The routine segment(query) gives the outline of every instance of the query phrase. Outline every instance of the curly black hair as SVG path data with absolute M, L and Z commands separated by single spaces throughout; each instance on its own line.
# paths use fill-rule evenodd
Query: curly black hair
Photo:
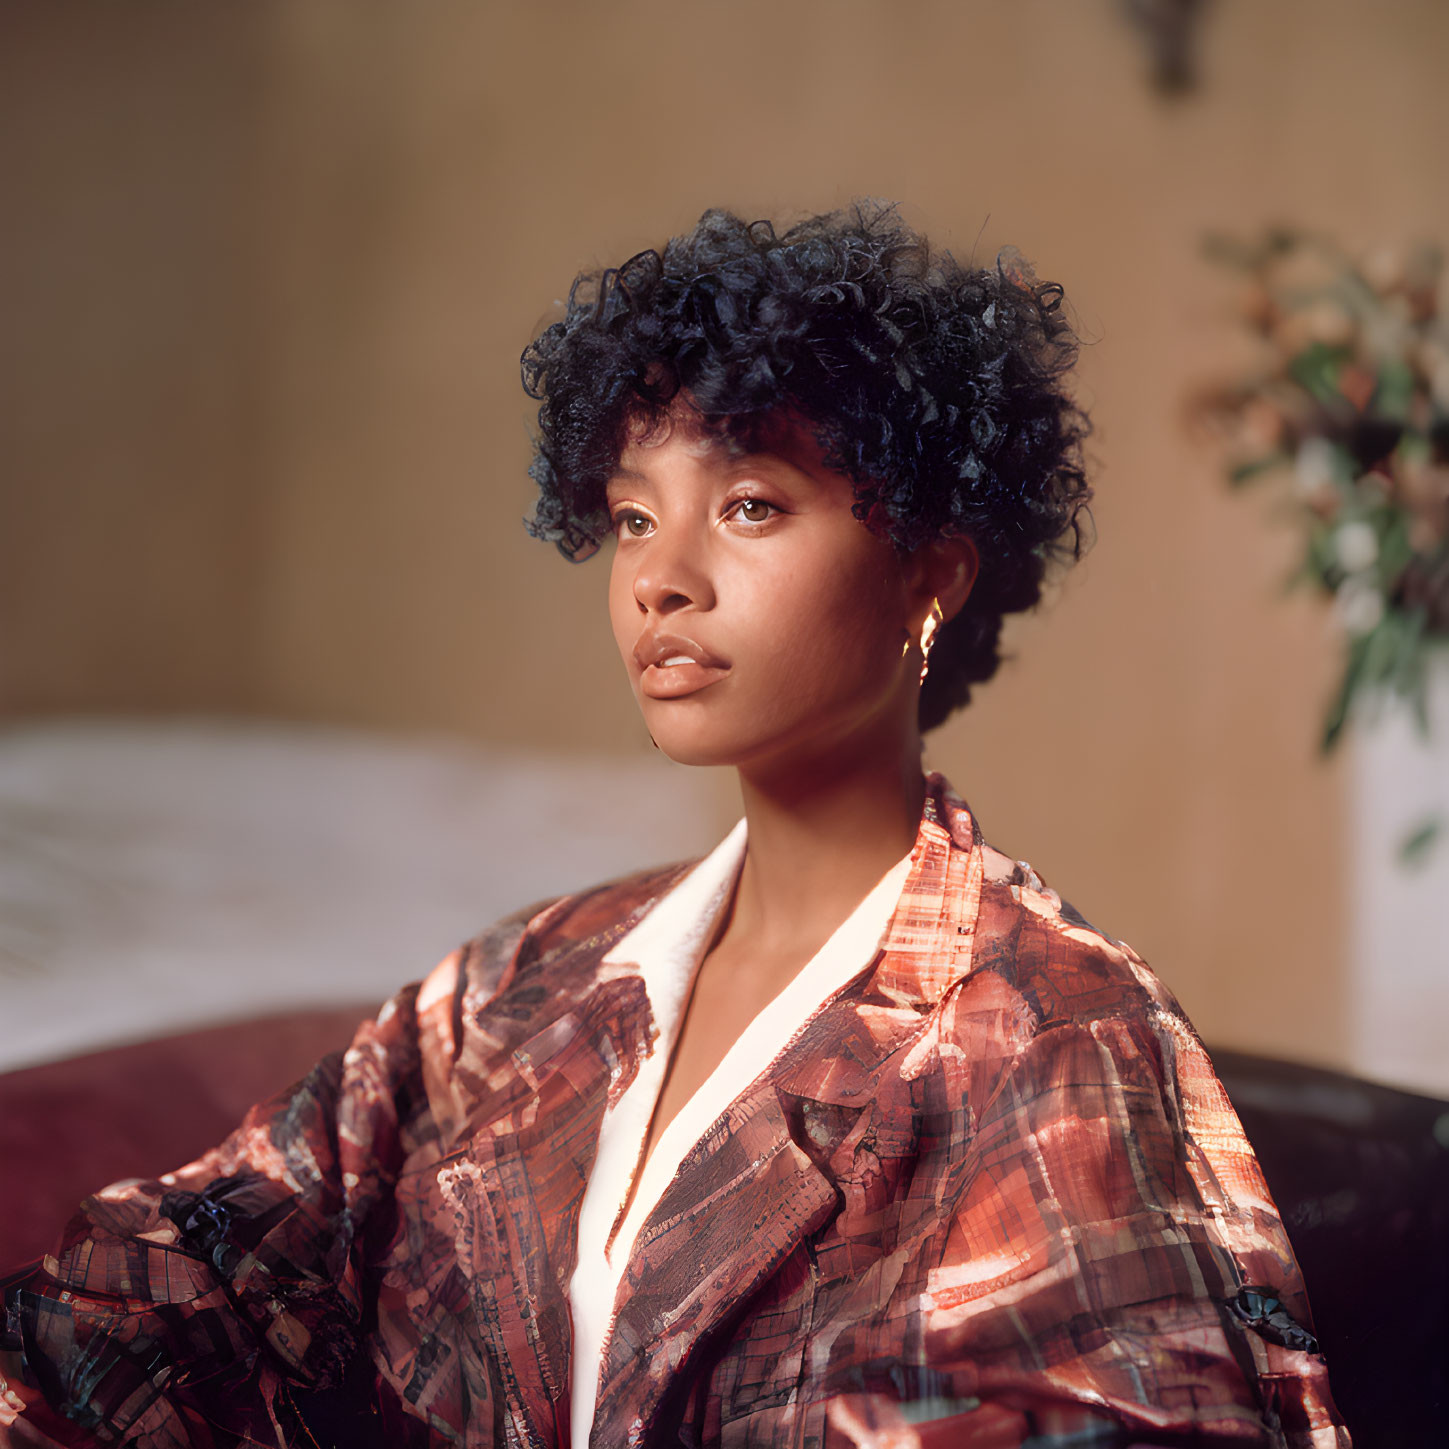
M 725 210 L 708 210 L 691 232 L 607 270 L 582 273 L 572 285 L 563 319 L 546 328 L 522 354 L 523 388 L 540 403 L 532 477 L 541 490 L 528 530 L 576 560 L 593 553 L 610 531 L 604 492 L 631 427 L 658 425 L 682 393 L 706 428 L 746 442 L 773 410 L 788 407 L 813 426 L 829 464 L 854 482 L 857 518 L 907 552 L 941 535 L 968 534 L 980 553 L 980 573 L 965 609 L 940 632 L 919 707 L 922 730 L 938 725 L 999 667 L 1002 617 L 1038 603 L 1048 562 L 1081 556 L 1090 495 L 1081 450 L 1090 426 L 1064 383 L 1078 350 L 1058 285 L 1038 283 L 1016 252 L 1002 252 L 992 267 L 965 267 L 906 226 L 892 204 L 860 202 L 845 210 L 808 218 L 779 233 L 769 221 L 746 222 Z

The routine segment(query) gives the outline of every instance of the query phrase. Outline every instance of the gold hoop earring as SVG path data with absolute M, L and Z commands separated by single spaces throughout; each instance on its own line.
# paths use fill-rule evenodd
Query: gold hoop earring
M 930 612 L 923 623 L 920 641 L 922 660 L 919 683 L 924 684 L 929 668 L 929 658 L 944 621 L 943 613 L 938 598 L 933 597 Z

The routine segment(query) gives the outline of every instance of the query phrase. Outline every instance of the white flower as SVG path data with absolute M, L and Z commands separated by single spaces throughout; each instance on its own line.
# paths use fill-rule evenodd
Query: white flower
M 1360 637 L 1371 633 L 1383 618 L 1385 607 L 1383 595 L 1378 588 L 1360 575 L 1347 578 L 1335 593 L 1334 610 L 1342 626 L 1350 636 Z
M 1411 346 L 1412 326 L 1404 298 L 1395 298 L 1365 317 L 1363 325 L 1364 350 L 1373 358 L 1381 362 L 1399 361 Z
M 1363 259 L 1361 270 L 1364 277 L 1375 291 L 1382 294 L 1403 285 L 1407 270 L 1407 259 L 1401 249 L 1390 245 L 1382 245 Z
M 1341 524 L 1334 533 L 1333 540 L 1335 554 L 1340 565 L 1347 574 L 1358 574 L 1370 568 L 1377 559 L 1379 550 L 1376 532 L 1371 524 L 1362 520 L 1353 520 Z
M 1305 496 L 1312 497 L 1331 487 L 1336 477 L 1337 450 L 1333 444 L 1321 436 L 1309 436 L 1302 441 L 1295 456 L 1295 478 L 1298 491 Z
M 1329 346 L 1343 345 L 1352 340 L 1355 332 L 1355 320 L 1341 304 L 1329 298 L 1323 298 L 1307 308 L 1303 315 L 1303 324 L 1309 337 L 1313 340 Z

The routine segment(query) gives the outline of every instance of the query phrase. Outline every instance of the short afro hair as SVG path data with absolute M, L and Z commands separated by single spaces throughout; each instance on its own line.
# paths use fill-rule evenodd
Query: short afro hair
M 921 697 L 920 727 L 929 730 L 970 699 L 971 687 L 996 673 L 1003 616 L 1038 604 L 1048 562 L 1080 557 L 1090 514 L 1081 446 L 1090 426 L 1065 386 L 1078 347 L 1057 285 L 1038 283 L 1017 253 L 1005 250 L 991 267 L 963 266 L 907 227 L 891 204 L 858 202 L 846 210 L 810 217 L 782 231 L 717 209 L 706 212 L 692 231 L 610 269 L 583 273 L 573 283 L 562 319 L 547 327 L 522 354 L 523 387 L 540 405 L 532 476 L 541 492 L 527 529 L 575 560 L 591 555 L 611 532 L 604 493 L 632 427 L 659 425 L 682 394 L 704 428 L 747 442 L 775 409 L 789 408 L 814 428 L 828 463 L 855 484 L 857 518 L 907 552 L 943 535 L 969 534 L 980 554 L 980 573 L 964 610 L 941 631 Z

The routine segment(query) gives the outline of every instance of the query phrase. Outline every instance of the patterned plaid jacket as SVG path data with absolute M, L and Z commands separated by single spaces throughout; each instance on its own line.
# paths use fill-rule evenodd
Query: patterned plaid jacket
M 1130 949 L 1094 930 L 1025 868 L 987 847 L 945 780 L 933 775 L 907 882 L 875 960 L 817 1011 L 770 1068 L 728 1107 L 688 1156 L 638 1237 L 607 1356 L 592 1439 L 595 1449 L 644 1446 L 1343 1445 L 1293 1254 L 1252 1152 L 1197 1037 L 1169 994 Z M 686 870 L 679 866 L 562 899 L 500 923 L 398 996 L 296 1087 L 256 1109 L 222 1147 L 159 1182 L 122 1182 L 87 1200 L 54 1256 L 7 1282 L 8 1331 L 52 1405 L 32 1404 L 13 1442 L 148 1445 L 567 1446 L 571 1278 L 579 1209 L 603 1115 L 649 1052 L 653 1026 L 639 977 L 599 961 Z

